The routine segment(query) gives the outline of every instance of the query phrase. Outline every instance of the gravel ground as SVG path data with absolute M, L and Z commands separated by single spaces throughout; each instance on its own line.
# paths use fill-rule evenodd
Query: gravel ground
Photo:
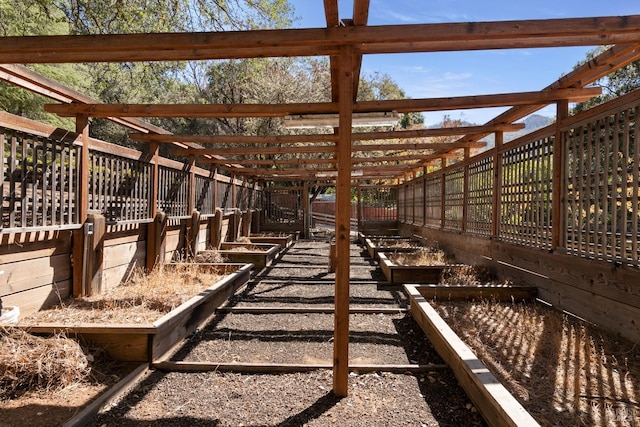
M 214 372 L 200 373 L 171 373 L 155 372 L 114 406 L 93 421 L 94 426 L 152 426 L 334 426 L 481 426 L 483 421 L 449 370 L 445 369 L 422 374 L 393 374 L 389 373 L 349 374 L 349 397 L 339 399 L 332 394 L 332 372 L 328 370 L 271 375 Z M 258 314 L 220 313 L 207 327 L 192 336 L 188 343 L 174 355 L 173 360 L 218 362 L 313 363 L 331 363 L 333 347 L 333 315 L 300 313 Z M 229 303 L 236 307 L 332 307 L 334 275 L 327 272 L 329 248 L 327 242 L 299 241 L 271 268 L 266 270 Z M 403 364 L 407 363 L 442 364 L 441 360 L 408 313 L 386 314 L 351 314 L 350 363 Z M 397 289 L 378 286 L 374 281 L 382 279 L 379 268 L 367 257 L 361 247 L 352 245 L 351 298 L 354 307 L 403 308 L 408 303 L 405 295 Z

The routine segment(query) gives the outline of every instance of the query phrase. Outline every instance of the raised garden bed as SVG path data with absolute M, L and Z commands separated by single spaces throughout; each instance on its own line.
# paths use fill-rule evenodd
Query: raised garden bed
M 358 242 L 364 244 L 367 238 L 374 239 L 396 239 L 405 240 L 410 238 L 396 234 L 383 234 L 375 233 L 377 234 L 370 233 L 358 232 L 358 236 L 357 238 Z
M 629 427 L 638 425 L 640 418 L 639 388 L 640 376 L 640 357 L 633 343 L 609 334 L 593 325 L 536 301 L 520 287 L 442 287 L 405 285 L 405 289 L 410 296 L 412 316 L 419 324 L 438 352 L 453 369 L 460 383 L 490 425 L 600 425 Z
M 120 361 L 132 361 L 149 362 L 163 355 L 181 340 L 207 321 L 218 307 L 222 305 L 236 290 L 247 283 L 253 266 L 249 264 L 226 264 L 222 265 L 206 264 L 193 264 L 191 268 L 196 268 L 200 270 L 225 275 L 215 283 L 209 285 L 197 294 L 153 322 L 126 323 L 104 322 L 79 322 L 75 321 L 53 323 L 38 321 L 31 322 L 27 319 L 17 326 L 35 334 L 47 335 L 62 332 L 69 336 L 88 341 L 103 349 L 110 358 Z M 168 264 L 163 268 L 170 269 L 180 264 Z M 105 302 L 104 306 L 109 307 L 109 303 Z
M 409 238 L 381 238 L 367 237 L 364 241 L 365 246 L 371 258 L 378 259 L 378 253 L 383 252 L 409 252 L 414 251 L 421 246 L 418 242 Z
M 258 234 L 251 234 L 248 239 L 253 243 L 260 243 L 275 244 L 279 245 L 283 250 L 290 248 L 297 239 L 296 234 L 278 233 L 262 233 Z
M 429 261 L 425 262 L 425 254 L 415 251 L 411 253 L 411 259 L 408 253 L 401 253 L 379 252 L 378 255 L 381 269 L 387 281 L 393 284 L 416 283 L 438 283 L 442 272 L 447 267 L 446 258 L 443 253 L 437 253 L 434 259 Z M 398 257 L 401 256 L 406 258 L 405 262 L 399 262 Z M 422 248 L 421 252 L 427 252 L 431 248 Z M 415 253 L 415 262 L 411 261 Z
M 430 304 L 427 299 L 433 298 L 436 292 L 441 292 L 431 287 L 405 285 L 404 288 L 410 298 L 410 307 L 412 316 L 421 327 L 440 355 L 451 367 L 460 384 L 474 403 L 489 425 L 496 426 L 534 426 L 539 425 L 508 391 L 499 382 L 467 345 L 456 335 Z M 508 288 L 500 287 L 493 288 L 483 287 L 476 287 L 465 290 L 464 295 L 457 295 L 458 298 L 465 299 L 477 292 L 478 298 L 484 290 L 486 296 L 489 291 L 494 299 L 515 299 Z M 455 296 L 445 294 L 440 296 L 447 301 Z M 458 286 L 444 289 L 460 292 Z
M 280 252 L 281 246 L 276 244 L 256 243 L 226 242 L 221 244 L 221 249 L 217 252 L 231 262 L 238 263 L 251 263 L 257 268 L 261 268 L 268 267 L 276 258 Z

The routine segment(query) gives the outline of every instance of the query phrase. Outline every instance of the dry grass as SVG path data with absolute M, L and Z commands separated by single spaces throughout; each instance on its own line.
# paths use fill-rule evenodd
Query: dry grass
M 420 246 L 414 241 L 398 239 L 378 239 L 373 242 L 376 246 L 380 247 L 391 248 L 419 248 Z
M 419 266 L 430 266 L 446 264 L 447 258 L 445 252 L 439 249 L 431 247 L 421 247 L 414 252 L 390 254 L 388 258 L 396 265 Z
M 80 383 L 89 376 L 90 370 L 88 360 L 77 342 L 62 335 L 46 338 L 38 337 L 14 328 L 0 330 L 0 394 L 0 400 L 12 398 L 26 391 L 50 391 L 59 390 Z
M 200 251 L 194 258 L 194 262 L 199 263 L 224 263 L 229 261 L 216 250 L 206 250 L 204 251 Z
M 179 264 L 172 268 L 164 267 L 157 268 L 147 275 L 138 269 L 125 284 L 106 291 L 97 296 L 84 298 L 71 298 L 48 310 L 41 311 L 24 319 L 20 324 L 55 323 L 73 324 L 84 323 L 150 323 L 156 320 L 163 314 L 167 313 L 208 287 L 220 280 L 221 274 L 203 271 L 197 264 Z
M 463 264 L 449 265 L 443 271 L 438 284 L 452 286 L 510 286 L 514 284 L 508 280 L 499 281 L 487 268 L 480 266 L 471 266 Z
M 498 378 L 535 418 L 544 426 L 640 426 L 640 356 L 634 344 L 615 338 L 581 321 L 538 304 L 517 304 L 482 301 L 475 303 L 439 303 L 434 306 L 459 336 L 465 340 Z
M 234 246 L 228 249 L 224 249 L 225 251 L 230 252 L 268 252 L 262 247 L 260 247 L 255 245 L 249 244 L 244 244 L 246 245 L 242 245 Z

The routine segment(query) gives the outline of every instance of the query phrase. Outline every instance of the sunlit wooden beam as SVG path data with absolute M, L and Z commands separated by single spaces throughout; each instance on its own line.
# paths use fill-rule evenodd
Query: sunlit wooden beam
M 92 104 L 45 104 L 45 111 L 68 117 L 80 115 L 86 115 L 90 117 L 181 117 L 204 118 L 257 117 L 283 117 L 289 115 L 320 114 L 338 114 L 338 104 L 333 102 L 328 103 L 262 104 Z M 538 92 L 525 92 L 437 98 L 390 100 L 362 101 L 355 103 L 354 113 L 369 113 L 395 111 L 400 113 L 465 109 L 548 103 L 561 100 L 582 101 L 601 94 L 601 87 L 590 87 L 588 88 L 572 88 Z
M 590 45 L 607 45 L 623 43 L 640 43 L 640 14 L 629 16 L 536 20 L 475 22 L 380 26 L 352 26 L 317 29 L 295 29 L 192 33 L 177 33 L 8 37 L 3 37 L 0 46 L 0 63 L 47 63 L 161 61 L 291 56 L 338 55 L 341 46 L 352 45 L 357 53 L 391 53 L 534 47 Z

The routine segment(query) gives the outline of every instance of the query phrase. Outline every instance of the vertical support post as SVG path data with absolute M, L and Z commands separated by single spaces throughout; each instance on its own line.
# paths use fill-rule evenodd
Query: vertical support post
M 552 251 L 556 251 L 560 247 L 564 247 L 566 244 L 562 231 L 565 230 L 565 217 L 564 213 L 565 195 L 564 185 L 565 173 L 565 165 L 566 151 L 562 132 L 561 131 L 562 122 L 569 116 L 569 105 L 567 100 L 562 100 L 557 102 L 556 129 L 553 147 L 552 204 Z
M 423 198 L 422 211 L 423 209 L 422 216 L 423 220 L 422 224 L 424 227 L 427 223 L 427 201 L 426 203 L 427 197 L 427 182 L 426 178 L 428 171 L 428 167 L 425 165 L 423 168 L 423 178 L 422 182 L 423 192 Z
M 104 240 L 106 229 L 106 221 L 104 215 L 90 213 L 87 217 L 86 226 L 90 228 L 88 236 L 89 247 L 87 253 L 88 254 L 86 278 L 87 286 L 87 295 L 97 295 L 102 292 Z
M 464 148 L 464 157 L 465 163 L 464 167 L 463 184 L 463 205 L 461 230 L 462 232 L 466 231 L 467 227 L 468 212 L 469 192 L 469 166 L 467 161 L 470 157 L 470 148 Z
M 237 195 L 236 180 L 236 176 L 235 174 L 231 174 L 231 178 L 230 182 L 231 188 L 231 208 L 236 208 L 237 206 L 237 201 L 236 199 Z
M 188 208 L 188 212 L 191 213 L 196 209 L 195 202 L 196 197 L 195 172 L 195 155 L 190 155 L 189 158 L 188 170 L 189 172 L 189 193 Z
M 358 180 L 357 183 L 357 228 L 358 232 L 363 232 L 362 217 L 362 207 L 361 186 L 361 181 Z
M 501 206 L 500 199 L 501 195 L 502 179 L 501 154 L 501 148 L 504 143 L 504 135 L 502 131 L 495 132 L 495 141 L 493 165 L 494 175 L 492 209 L 492 238 L 496 239 L 499 235 L 500 231 L 500 219 L 501 217 L 500 212 Z
M 442 229 L 445 227 L 446 219 L 446 190 L 445 192 L 446 186 L 446 174 L 443 172 L 446 167 L 446 159 L 447 158 L 443 157 L 440 159 L 441 163 L 441 167 L 440 171 L 441 179 L 441 193 L 440 197 L 441 201 L 441 210 L 440 214 L 441 218 L 440 228 Z
M 339 397 L 345 397 L 348 393 L 348 377 L 349 371 L 348 360 L 349 338 L 349 303 L 350 255 L 351 167 L 352 121 L 354 90 L 353 91 L 354 74 L 353 70 L 354 64 L 353 50 L 351 46 L 342 46 L 339 56 L 338 77 L 339 99 L 339 121 L 337 151 L 337 166 L 338 172 L 336 186 L 336 253 L 337 257 L 336 264 L 335 295 L 333 386 L 334 394 Z
M 213 205 L 213 211 L 215 212 L 216 209 L 218 205 L 219 200 L 218 181 L 218 169 L 214 164 L 213 166 L 213 178 L 214 184 Z
M 84 115 L 80 115 L 76 117 L 76 131 L 79 135 L 82 146 L 79 159 L 77 159 L 79 168 L 78 193 L 76 196 L 76 204 L 77 220 L 81 227 L 73 232 L 73 260 L 72 264 L 73 268 L 73 295 L 77 297 L 88 295 L 87 282 L 86 278 L 88 269 L 88 256 L 87 252 L 89 243 L 85 237 L 85 224 L 88 212 L 89 174 L 89 123 L 88 116 Z
M 146 268 L 147 271 L 151 271 L 159 257 L 160 254 L 156 251 L 159 247 L 158 243 L 156 240 L 157 233 L 155 228 L 160 224 L 156 219 L 158 211 L 159 177 L 159 143 L 155 142 L 151 142 L 149 146 L 149 154 L 152 165 L 149 200 L 149 216 L 155 220 L 147 225 L 147 245 Z
M 309 189 L 309 185 L 307 181 L 304 181 L 303 186 L 302 196 L 303 210 L 303 236 L 306 240 L 310 235 L 310 206 Z

